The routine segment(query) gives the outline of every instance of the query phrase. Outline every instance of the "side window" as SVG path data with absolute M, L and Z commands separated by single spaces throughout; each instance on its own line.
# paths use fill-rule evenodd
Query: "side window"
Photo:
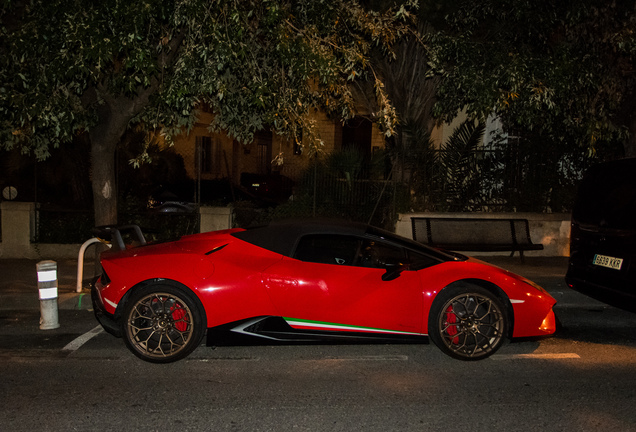
M 411 270 L 418 270 L 440 263 L 437 261 L 431 257 L 420 253 L 408 250 L 408 259 L 411 264 Z
M 296 248 L 293 258 L 303 261 L 328 264 L 343 265 L 352 265 L 357 252 L 359 244 L 359 240 L 355 237 L 338 235 L 308 235 L 301 238 Z
M 406 257 L 402 248 L 397 247 L 373 240 L 369 239 L 363 239 L 361 247 L 355 265 L 361 267 L 386 268 L 386 262 L 403 262 Z

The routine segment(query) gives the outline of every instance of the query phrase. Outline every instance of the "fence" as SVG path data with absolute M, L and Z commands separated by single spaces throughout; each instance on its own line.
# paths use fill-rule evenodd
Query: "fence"
M 93 213 L 89 211 L 57 210 L 48 209 L 45 207 L 36 208 L 35 215 L 35 229 L 33 243 L 60 244 L 81 244 L 88 239 L 93 237 L 94 219 Z
M 502 212 L 567 213 L 571 210 L 581 176 L 595 160 L 587 157 L 581 152 L 564 153 L 558 149 L 524 147 L 514 143 L 494 149 L 423 149 L 409 154 L 404 157 L 388 156 L 383 163 L 362 163 L 355 161 L 344 165 L 333 162 L 343 157 L 318 161 L 300 174 L 282 170 L 286 175 L 296 179 L 292 200 L 272 208 L 255 207 L 248 205 L 236 205 L 238 226 L 247 226 L 279 218 L 320 216 L 339 217 L 365 222 L 392 229 L 398 214 L 409 211 L 448 212 Z M 393 167 L 390 171 L 385 168 L 387 159 Z
M 467 151 L 460 154 L 449 150 L 436 150 L 413 155 L 412 159 L 403 165 L 406 173 L 405 177 L 413 196 L 411 206 L 417 211 L 456 212 L 502 212 L 506 211 L 549 212 L 570 212 L 579 182 L 584 172 L 595 160 L 584 155 L 572 153 L 566 154 L 550 148 L 529 149 L 509 144 L 506 148 Z
M 440 212 L 570 212 L 581 175 L 594 160 L 579 152 L 564 153 L 548 147 L 538 148 L 524 147 L 514 143 L 495 149 L 473 149 L 458 151 L 454 149 L 413 151 L 404 157 L 388 156 L 374 163 L 362 163 L 350 155 L 347 163 L 341 163 L 344 157 L 316 161 L 303 172 L 289 172 L 287 166 L 283 170 L 283 174 L 294 179 L 293 193 L 289 200 L 275 205 L 247 200 L 235 203 L 235 226 L 245 227 L 275 219 L 294 217 L 338 217 L 365 222 L 391 229 L 399 214 L 410 210 Z M 92 236 L 93 220 L 91 211 L 79 212 L 55 210 L 40 206 L 35 215 L 34 241 L 38 243 L 57 244 L 80 243 Z M 171 238 L 200 231 L 199 213 L 121 213 L 119 219 L 121 223 L 136 223 L 144 227 L 147 232 L 163 235 L 158 238 Z M 200 197 L 200 178 L 196 186 Z
M 79 211 L 52 209 L 41 206 L 35 213 L 35 228 L 34 243 L 57 244 L 80 244 L 93 236 L 94 220 L 93 213 L 89 211 Z M 148 236 L 149 240 L 158 241 L 177 238 L 183 235 L 199 232 L 199 212 L 180 213 L 174 212 L 149 212 L 123 213 L 118 216 L 122 225 L 135 224 L 141 226 L 144 234 Z
M 50 209 L 38 209 L 35 203 L 5 201 L 0 204 L 0 209 L 3 235 L 0 244 L 0 258 L 54 259 L 76 258 L 81 244 L 93 236 L 92 229 L 92 217 L 85 212 L 73 212 Z M 148 224 L 144 226 L 148 231 L 148 239 L 153 241 L 168 240 L 181 235 L 225 229 L 232 227 L 233 213 L 231 207 L 201 207 L 193 214 L 169 214 L 145 213 L 141 215 Z M 138 222 L 127 218 L 125 223 Z M 168 228 L 161 228 L 165 224 Z
M 307 201 L 311 200 L 311 204 L 305 211 L 311 211 L 311 216 L 335 216 L 363 222 L 372 222 L 376 225 L 392 224 L 396 214 L 399 195 L 404 195 L 404 188 L 393 179 L 375 178 L 366 178 L 365 174 L 350 175 L 346 172 L 337 172 L 315 169 L 312 174 L 311 170 L 300 181 L 298 187 L 298 194 L 304 194 Z
M 397 204 L 407 196 L 405 187 L 388 176 L 373 174 L 365 164 L 354 167 L 340 167 L 315 161 L 306 171 L 296 173 L 284 170 L 284 175 L 295 179 L 292 193 L 288 200 L 277 204 L 263 202 L 259 204 L 240 202 L 234 205 L 237 226 L 245 227 L 266 222 L 273 219 L 323 217 L 341 218 L 373 224 L 391 229 L 399 210 L 405 210 Z

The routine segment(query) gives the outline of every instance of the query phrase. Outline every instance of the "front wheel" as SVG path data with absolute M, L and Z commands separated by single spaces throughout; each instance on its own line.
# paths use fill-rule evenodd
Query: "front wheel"
M 443 352 L 454 358 L 462 360 L 477 360 L 485 358 L 496 352 L 502 345 L 508 333 L 509 322 L 504 305 L 498 297 L 486 289 L 477 286 L 464 285 L 445 288 L 437 297 L 433 303 L 429 317 L 429 337 Z
M 126 345 L 135 355 L 144 360 L 155 363 L 168 363 L 184 358 L 197 348 L 203 338 L 206 326 L 205 315 L 198 299 L 190 291 L 165 284 L 153 284 L 142 288 L 133 293 L 126 305 L 122 319 L 122 331 Z

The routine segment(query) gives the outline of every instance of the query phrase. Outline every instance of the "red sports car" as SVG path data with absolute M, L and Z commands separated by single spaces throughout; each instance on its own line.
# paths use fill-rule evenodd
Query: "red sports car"
M 160 363 L 182 359 L 199 346 L 207 331 L 207 345 L 245 343 L 247 338 L 267 343 L 306 343 L 311 341 L 424 342 L 431 340 L 444 352 L 457 359 L 478 360 L 493 354 L 507 338 L 551 335 L 555 331 L 554 300 L 545 290 L 527 279 L 472 258 L 434 249 L 370 226 L 343 222 L 276 222 L 254 229 L 233 229 L 187 236 L 173 242 L 147 245 L 138 229 L 138 247 L 125 246 L 119 229 L 107 228 L 114 246 L 100 256 L 104 272 L 95 285 L 92 294 L 96 317 L 108 332 L 124 338 L 129 349 L 143 360 Z

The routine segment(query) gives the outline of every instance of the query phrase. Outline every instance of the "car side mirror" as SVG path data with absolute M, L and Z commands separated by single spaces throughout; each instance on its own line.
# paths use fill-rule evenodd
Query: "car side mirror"
M 381 260 L 381 264 L 386 268 L 386 272 L 382 276 L 382 281 L 390 281 L 395 279 L 399 277 L 403 271 L 408 270 L 410 266 L 410 263 L 405 263 L 393 257 L 389 257 Z

